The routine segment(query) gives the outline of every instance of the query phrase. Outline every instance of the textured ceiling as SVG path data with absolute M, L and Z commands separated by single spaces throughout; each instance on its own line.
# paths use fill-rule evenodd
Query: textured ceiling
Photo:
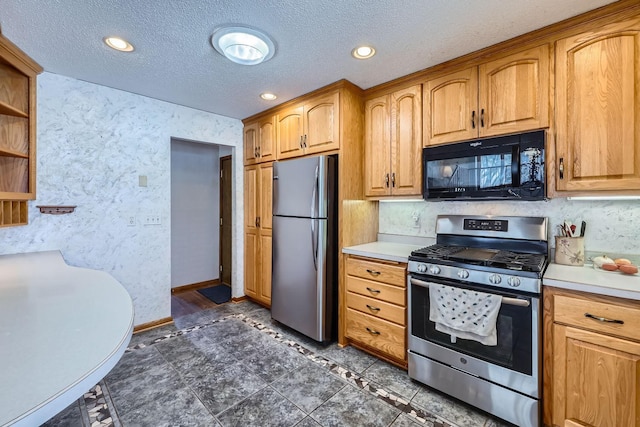
M 40 64 L 47 71 L 235 118 L 244 118 L 275 105 L 259 98 L 260 92 L 271 91 L 278 95 L 277 104 L 344 78 L 365 89 L 533 30 L 612 2 L 605 0 L 333 0 L 0 0 L 0 28 L 2 33 Z M 258 27 L 275 40 L 277 52 L 270 61 L 254 66 L 241 66 L 227 60 L 215 51 L 209 41 L 216 27 L 232 23 Z M 101 40 L 108 35 L 116 35 L 128 39 L 137 49 L 132 53 L 121 53 L 108 49 Z M 365 43 L 376 47 L 377 55 L 368 61 L 355 60 L 349 55 L 354 46 Z

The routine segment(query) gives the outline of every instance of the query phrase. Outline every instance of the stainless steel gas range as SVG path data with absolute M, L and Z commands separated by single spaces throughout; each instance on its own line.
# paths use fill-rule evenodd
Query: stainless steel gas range
M 540 217 L 510 217 L 443 215 L 436 219 L 436 244 L 413 252 L 409 258 L 409 352 L 408 356 L 410 377 L 512 423 L 524 427 L 538 427 L 540 420 L 541 377 L 541 279 L 547 265 L 548 241 L 547 234 L 548 220 Z M 482 343 L 472 339 L 464 339 L 442 331 L 430 317 L 430 311 L 440 310 L 432 304 L 436 298 L 432 292 L 437 288 L 452 292 L 498 295 L 502 298 L 494 299 L 499 306 L 495 320 L 495 345 Z

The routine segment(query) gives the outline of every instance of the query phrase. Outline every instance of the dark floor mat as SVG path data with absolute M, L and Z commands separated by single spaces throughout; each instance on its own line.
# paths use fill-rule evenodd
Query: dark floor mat
M 217 304 L 221 304 L 230 301 L 231 297 L 231 288 L 226 285 L 217 285 L 215 286 L 198 290 L 198 292 L 209 299 Z

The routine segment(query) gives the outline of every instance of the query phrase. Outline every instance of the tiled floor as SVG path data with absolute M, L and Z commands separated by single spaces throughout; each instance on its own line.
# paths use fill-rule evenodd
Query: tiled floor
M 405 372 L 352 347 L 340 348 L 334 344 L 325 347 L 272 321 L 268 311 L 250 302 L 228 304 L 175 319 L 176 324 L 135 335 L 127 351 L 118 364 L 97 387 L 48 422 L 46 426 L 118 427 L 145 426 L 373 426 L 410 427 L 502 426 L 500 422 L 410 380 Z

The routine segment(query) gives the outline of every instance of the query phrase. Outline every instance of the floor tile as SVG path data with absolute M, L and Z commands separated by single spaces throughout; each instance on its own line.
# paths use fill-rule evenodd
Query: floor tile
M 141 373 L 114 383 L 106 382 L 110 392 L 113 401 L 117 408 L 119 414 L 123 414 L 132 410 L 146 403 L 157 399 L 166 393 L 172 390 L 184 387 L 185 385 L 178 374 L 167 362 L 157 365 Z
M 169 324 L 143 332 L 137 333 L 133 335 L 129 344 L 128 347 L 132 347 L 141 344 L 149 345 L 151 343 L 156 339 L 175 332 L 179 329 L 173 324 Z
M 229 308 L 229 304 L 224 304 L 214 308 L 201 311 L 191 314 L 179 317 L 174 319 L 175 328 L 182 329 L 197 325 L 201 325 L 235 313 L 233 310 Z
M 162 426 L 171 427 L 177 426 L 192 427 L 198 427 L 221 426 L 218 422 L 209 412 L 190 389 L 186 388 L 177 388 L 179 389 L 169 390 L 156 399 L 138 407 L 136 409 L 121 415 L 120 419 L 124 427 L 143 426 L 158 427 Z
M 281 377 L 291 371 L 309 364 L 305 357 L 294 352 L 272 339 L 272 343 L 258 347 L 256 350 L 243 359 L 243 363 L 266 382 L 270 383 Z
M 335 395 L 311 413 L 311 417 L 323 426 L 333 426 L 356 427 L 364 426 L 373 427 L 386 427 L 397 417 L 400 412 L 399 410 L 366 393 L 348 385 Z
M 434 427 L 434 424 L 428 420 L 426 423 L 419 423 L 415 421 L 409 416 L 404 414 L 400 414 L 393 422 L 389 427 L 417 427 L 421 426 L 426 427 Z
M 323 427 L 319 424 L 312 418 L 308 416 L 301 421 L 297 424 L 296 423 L 295 427 Z
M 294 426 L 306 416 L 302 411 L 272 388 L 266 387 L 238 404 L 228 409 L 217 416 L 218 419 L 223 426 L 264 427 L 263 426 L 283 427 Z
M 84 427 L 83 418 L 78 400 L 76 400 L 66 408 L 46 422 L 40 427 L 66 427 L 71 426 Z
M 371 366 L 378 359 L 351 346 L 345 347 L 339 347 L 336 343 L 329 346 L 318 351 L 317 353 L 336 362 L 341 365 L 357 373 L 361 373 Z
M 163 358 L 154 346 L 139 349 L 125 353 L 113 369 L 109 372 L 104 380 L 111 384 L 115 383 L 146 371 L 160 364 L 166 363 Z
M 250 395 L 265 387 L 266 383 L 258 376 L 248 371 L 241 365 L 225 366 L 214 374 L 207 375 L 192 381 L 187 381 L 190 388 L 198 395 L 200 399 L 212 414 L 216 415 L 241 401 Z
M 378 360 L 363 372 L 362 376 L 367 379 L 370 380 L 387 391 L 395 394 L 400 397 L 402 397 L 408 401 L 412 399 L 421 388 L 419 384 L 410 379 L 406 371 L 381 360 Z
M 196 355 L 207 355 L 213 344 L 208 338 L 199 331 L 190 334 L 174 337 L 158 343 L 154 345 L 158 352 L 168 361 L 174 361 L 187 358 L 190 358 Z
M 271 386 L 307 413 L 311 413 L 319 406 L 330 398 L 342 389 L 347 386 L 345 382 L 332 375 L 328 370 L 309 364 L 308 364 L 300 368 L 290 372 L 272 383 Z

